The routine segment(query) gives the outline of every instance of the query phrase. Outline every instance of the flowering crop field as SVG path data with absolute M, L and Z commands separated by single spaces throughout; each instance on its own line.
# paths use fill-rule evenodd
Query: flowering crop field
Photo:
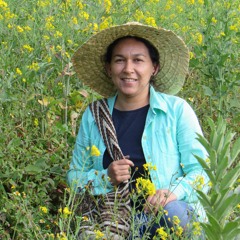
M 224 124 L 218 121 L 220 115 L 226 122 L 228 128 L 237 135 L 219 142 L 217 146 L 234 145 L 232 157 L 238 154 L 240 119 L 240 59 L 239 55 L 240 5 L 238 0 L 147 0 L 36 0 L 28 1 L 0 0 L 0 184 L 0 239 L 76 239 L 77 227 L 72 227 L 73 223 L 81 223 L 80 216 L 74 213 L 71 194 L 65 180 L 82 112 L 89 103 L 100 96 L 82 84 L 72 69 L 71 56 L 91 35 L 107 27 L 132 21 L 136 21 L 156 27 L 161 27 L 172 30 L 184 39 L 190 51 L 190 68 L 185 85 L 179 94 L 191 104 L 199 118 L 206 138 L 215 141 L 210 135 L 215 125 L 218 132 Z M 231 222 L 225 230 L 221 230 L 225 226 L 218 216 L 211 228 L 224 234 L 230 229 L 239 228 L 239 219 L 235 226 L 239 213 L 239 203 L 233 202 L 234 207 L 225 213 L 224 219 Z M 177 228 L 172 236 L 160 228 L 158 239 L 183 239 L 181 228 Z M 235 177 L 230 179 L 230 176 L 239 174 L 232 172 L 228 177 L 233 183 L 228 189 L 237 189 L 240 181 Z M 104 239 L 103 235 L 96 229 L 96 239 Z M 195 222 L 195 233 L 198 240 L 199 225 Z M 232 165 L 224 166 L 224 175 Z M 212 119 L 212 124 L 209 128 L 207 118 Z M 239 161 L 234 166 L 238 171 Z M 207 226 L 205 230 L 208 235 Z

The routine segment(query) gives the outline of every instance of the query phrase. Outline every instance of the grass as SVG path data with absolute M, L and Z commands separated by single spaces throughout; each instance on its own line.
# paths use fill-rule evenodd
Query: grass
M 240 116 L 239 105 L 240 96 L 239 83 L 239 35 L 240 21 L 239 16 L 240 6 L 237 0 L 223 1 L 202 0 L 172 1 L 142 0 L 136 1 L 100 0 L 96 1 L 70 0 L 45 0 L 21 1 L 0 0 L 0 147 L 0 195 L 0 239 L 71 239 L 74 235 L 70 230 L 69 225 L 73 214 L 65 214 L 58 209 L 68 207 L 71 212 L 68 188 L 65 182 L 65 177 L 71 157 L 71 153 L 82 114 L 88 103 L 97 98 L 98 94 L 85 87 L 73 72 L 70 59 L 75 50 L 95 32 L 110 26 L 131 21 L 137 21 L 154 26 L 158 26 L 173 30 L 184 39 L 190 50 L 190 71 L 184 87 L 178 95 L 184 98 L 192 105 L 198 116 L 207 139 L 210 139 L 212 129 L 206 119 L 210 118 L 216 123 L 219 116 L 223 117 L 229 129 L 236 134 L 231 141 L 231 146 L 239 137 Z M 234 208 L 230 220 L 237 219 L 239 211 Z M 240 182 L 236 180 L 233 187 L 237 187 Z M 74 221 L 81 221 L 75 215 Z M 42 207 L 46 207 L 47 211 L 42 211 Z

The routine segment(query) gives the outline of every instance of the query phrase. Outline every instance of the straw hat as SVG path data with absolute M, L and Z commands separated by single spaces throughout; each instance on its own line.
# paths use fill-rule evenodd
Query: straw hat
M 106 97 L 113 95 L 116 91 L 113 84 L 105 70 L 105 64 L 102 60 L 108 46 L 116 39 L 126 36 L 135 36 L 143 38 L 147 40 L 155 46 L 159 53 L 160 57 L 160 70 L 158 74 L 155 78 L 155 89 L 161 92 L 171 94 L 175 94 L 180 91 L 184 83 L 186 75 L 188 71 L 189 57 L 188 49 L 182 39 L 180 38 L 171 31 L 161 28 L 156 28 L 138 23 L 134 22 L 108 28 L 101 31 L 94 35 L 75 52 L 72 59 L 74 68 L 78 76 L 83 83 L 90 87 L 100 94 Z

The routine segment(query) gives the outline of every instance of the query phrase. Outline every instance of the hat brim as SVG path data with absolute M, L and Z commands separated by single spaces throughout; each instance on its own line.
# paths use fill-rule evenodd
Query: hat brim
M 147 40 L 155 46 L 159 53 L 160 57 L 160 70 L 155 79 L 155 87 L 158 91 L 173 95 L 179 92 L 183 85 L 188 72 L 189 58 L 189 54 L 188 49 L 182 39 L 172 32 L 172 31 L 161 28 L 157 28 L 137 23 L 132 23 L 112 27 L 103 30 L 94 35 L 76 51 L 72 58 L 73 66 L 78 76 L 82 82 L 103 96 L 107 97 L 113 95 L 115 91 L 114 85 L 107 75 L 105 69 L 105 64 L 102 60 L 108 46 L 116 39 L 126 36 L 135 36 L 143 38 Z

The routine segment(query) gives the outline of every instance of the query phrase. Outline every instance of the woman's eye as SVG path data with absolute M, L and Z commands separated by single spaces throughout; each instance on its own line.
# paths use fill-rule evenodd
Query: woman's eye
M 135 59 L 135 62 L 141 62 L 143 60 L 141 59 Z
M 123 62 L 123 59 L 115 59 L 115 62 Z

